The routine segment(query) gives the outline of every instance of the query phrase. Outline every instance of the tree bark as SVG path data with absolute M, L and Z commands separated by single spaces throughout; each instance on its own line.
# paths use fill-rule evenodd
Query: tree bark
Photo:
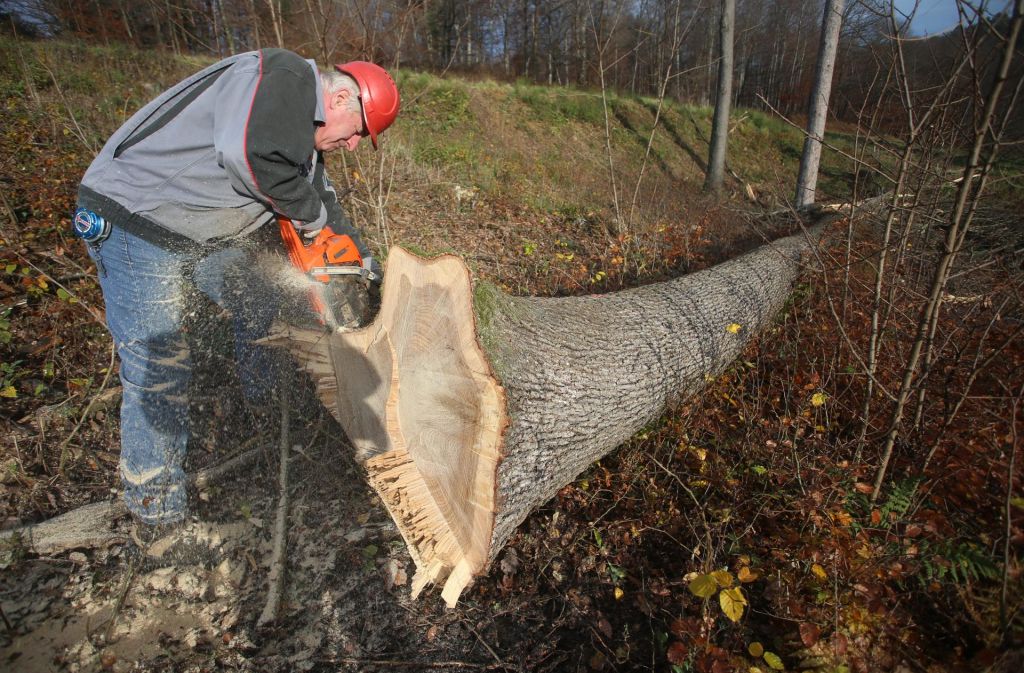
M 411 586 L 414 598 L 428 583 L 445 581 L 442 596 L 451 607 L 474 577 L 483 573 L 525 517 L 588 467 L 662 414 L 667 405 L 695 392 L 735 360 L 749 337 L 770 323 L 788 297 L 813 234 L 788 237 L 717 267 L 670 281 L 606 295 L 554 298 L 511 297 L 483 281 L 474 286 L 465 263 L 450 254 L 427 261 L 396 247 L 390 251 L 380 313 L 369 326 L 355 331 L 329 334 L 281 326 L 269 341 L 287 346 L 316 380 L 321 398 L 342 424 L 370 478 L 401 532 L 418 570 Z
M 844 0 L 828 0 L 825 8 L 818 60 L 808 113 L 808 126 L 801 161 L 796 190 L 795 202 L 797 208 L 804 208 L 814 203 L 821 153 L 821 146 L 824 136 L 832 81 L 844 8 Z
M 732 95 L 735 10 L 735 0 L 722 0 L 720 23 L 720 56 L 716 100 L 709 153 L 708 170 L 704 187 L 705 191 L 714 192 L 721 190 L 723 183 L 728 139 L 729 119 Z

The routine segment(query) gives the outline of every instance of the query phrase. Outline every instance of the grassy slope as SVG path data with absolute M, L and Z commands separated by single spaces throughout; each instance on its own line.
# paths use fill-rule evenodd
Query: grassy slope
M 542 210 L 583 211 L 602 209 L 607 217 L 611 202 L 604 128 L 605 114 L 600 92 L 492 82 L 476 82 L 401 71 L 398 78 L 406 103 L 392 139 L 420 165 L 441 168 L 447 177 L 496 196 L 507 197 Z M 793 184 L 802 141 L 798 131 L 756 110 L 735 110 L 729 157 L 730 168 L 759 192 L 785 199 Z M 691 193 L 703 183 L 712 109 L 666 102 L 651 147 L 646 179 L 659 185 L 666 182 Z M 657 110 L 657 99 L 613 96 L 608 98 L 608 112 L 614 150 L 613 157 L 620 188 L 632 193 Z M 845 164 L 832 152 L 826 152 L 823 187 L 824 197 L 847 195 Z M 840 145 L 849 148 L 849 138 L 835 135 Z

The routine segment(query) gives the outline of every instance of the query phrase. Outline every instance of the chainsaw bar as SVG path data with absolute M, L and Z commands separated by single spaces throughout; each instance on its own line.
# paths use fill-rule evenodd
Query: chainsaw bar
M 364 279 L 371 282 L 375 282 L 380 280 L 380 276 L 372 271 L 363 267 L 351 266 L 320 266 L 310 268 L 309 275 L 314 276 L 322 275 L 333 276 L 341 276 L 346 275 L 359 276 Z
M 358 274 L 330 274 L 334 277 L 326 283 L 321 284 L 320 294 L 325 324 L 331 329 L 354 329 L 362 325 L 368 319 L 369 307 L 368 294 L 365 287 L 358 281 Z

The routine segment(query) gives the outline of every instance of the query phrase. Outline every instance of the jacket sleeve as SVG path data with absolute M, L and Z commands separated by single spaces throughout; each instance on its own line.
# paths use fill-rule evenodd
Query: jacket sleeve
M 217 106 L 215 125 L 223 129 L 232 127 L 237 130 L 216 133 L 218 138 L 234 140 L 217 144 L 218 159 L 228 173 L 235 189 L 265 203 L 274 211 L 295 221 L 300 229 L 318 229 L 328 221 L 328 212 L 323 200 L 308 178 L 308 167 L 314 154 L 314 144 L 315 86 L 313 73 L 303 64 L 303 68 L 275 68 L 264 71 L 261 64 L 261 69 L 249 105 L 238 105 L 238 96 L 223 96 Z
M 327 213 L 327 223 L 335 233 L 350 235 L 355 243 L 362 257 L 366 257 L 371 253 L 339 202 L 337 194 L 327 174 L 322 154 L 318 158 L 315 168 L 313 184 L 325 206 Z

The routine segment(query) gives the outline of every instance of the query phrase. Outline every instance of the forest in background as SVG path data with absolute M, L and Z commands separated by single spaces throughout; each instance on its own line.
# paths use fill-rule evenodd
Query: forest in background
M 1006 34 L 999 20 L 928 40 L 890 41 L 882 23 L 868 61 L 848 60 L 855 20 L 844 29 L 819 201 L 882 198 L 883 208 L 849 217 L 773 329 L 706 390 L 581 476 L 525 524 L 491 574 L 476 585 L 465 611 L 442 615 L 422 601 L 413 608 L 437 626 L 468 618 L 501 657 L 466 649 L 493 666 L 526 669 L 721 671 L 776 668 L 758 647 L 786 666 L 833 671 L 984 669 L 1018 651 L 1022 626 L 1020 452 L 1021 161 L 1018 140 L 1021 60 L 1018 53 L 992 120 L 982 116 Z M 742 75 L 774 86 L 736 110 L 730 124 L 730 181 L 719 199 L 700 194 L 710 133 L 716 51 L 713 11 L 696 31 L 696 3 L 657 4 L 679 17 L 678 50 L 654 48 L 667 14 L 630 15 L 641 4 L 555 3 L 516 14 L 506 50 L 496 46 L 495 22 L 507 15 L 481 10 L 453 22 L 455 38 L 437 38 L 425 3 L 402 24 L 392 4 L 351 22 L 375 3 L 254 3 L 52 3 L 64 39 L 27 39 L 24 22 L 3 46 L 4 153 L 13 159 L 0 173 L 5 210 L 0 347 L 3 353 L 4 496 L 6 524 L 38 520 L 101 496 L 114 485 L 118 425 L 106 402 L 113 381 L 98 289 L 83 252 L 66 232 L 77 181 L 97 148 L 122 119 L 162 88 L 225 53 L 279 42 L 320 60 L 371 57 L 394 63 L 407 105 L 380 152 L 332 158 L 332 175 L 352 188 L 351 211 L 378 251 L 395 241 L 427 252 L 456 251 L 480 274 L 519 294 L 554 295 L 609 291 L 701 269 L 783 231 L 803 137 L 769 108 L 801 114 L 806 104 L 789 87 L 810 87 L 821 3 L 737 3 L 738 27 L 760 6 L 785 26 L 805 18 L 809 34 L 787 28 L 751 42 L 737 29 L 737 82 L 746 50 L 778 65 Z M 571 9 L 596 20 L 578 47 L 578 58 L 542 57 L 543 16 Z M 416 652 L 431 632 L 425 627 L 393 643 L 359 642 L 358 656 Z M 616 183 L 637 205 L 637 218 L 619 218 L 610 195 Z M 748 605 L 734 622 L 718 589 L 737 589 Z M 355 554 L 375 569 L 385 560 L 366 546 Z M 655 95 L 666 81 L 668 102 L 659 116 Z M 844 85 L 868 80 L 858 96 L 842 94 Z M 15 573 L 33 565 L 31 554 L 3 571 Z M 944 278 L 934 272 L 950 252 L 954 258 Z M 551 132 L 560 142 L 531 142 Z
M 710 0 L 367 0 L 144 0 L 5 0 L 0 9 L 23 35 L 78 37 L 107 45 L 113 42 L 219 57 L 269 46 L 287 47 L 323 64 L 360 58 L 391 67 L 466 74 L 582 88 L 602 87 L 636 95 L 657 95 L 666 79 L 666 94 L 674 100 L 701 105 L 712 105 L 717 82 L 719 2 Z M 915 89 L 935 85 L 965 42 L 977 41 L 984 32 L 975 28 L 991 19 L 988 3 L 963 6 L 964 35 L 957 31 L 925 39 L 907 37 L 915 13 L 901 11 L 884 0 L 860 0 L 846 5 L 836 62 L 831 117 L 855 122 L 868 101 L 876 102 L 879 92 L 895 85 L 885 74 L 892 66 L 891 35 L 906 37 L 902 57 Z M 736 9 L 733 104 L 740 107 L 776 110 L 791 117 L 804 115 L 812 88 L 825 0 L 737 0 Z M 898 115 L 895 104 L 880 113 Z M 981 58 L 995 58 L 983 49 Z

